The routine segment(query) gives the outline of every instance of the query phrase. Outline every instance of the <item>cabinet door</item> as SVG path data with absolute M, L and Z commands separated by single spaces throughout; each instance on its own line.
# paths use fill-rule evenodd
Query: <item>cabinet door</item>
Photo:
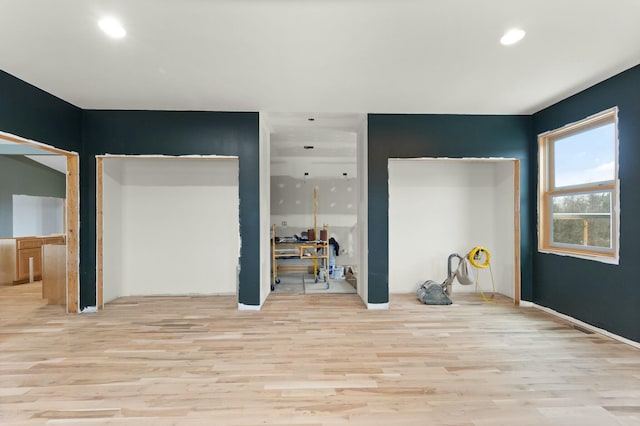
M 29 258 L 33 257 L 34 279 L 39 280 L 41 277 L 41 272 L 42 258 L 41 247 L 36 248 L 27 248 L 18 250 L 18 275 L 16 280 L 19 281 L 29 280 Z

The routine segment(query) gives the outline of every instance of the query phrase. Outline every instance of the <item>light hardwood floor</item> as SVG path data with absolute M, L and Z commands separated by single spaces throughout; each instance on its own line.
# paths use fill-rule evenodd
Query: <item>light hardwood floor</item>
M 124 298 L 111 303 L 99 314 L 66 315 L 60 306 L 47 306 L 34 297 L 30 306 L 27 302 L 34 284 L 0 288 L 0 425 L 70 424 L 161 425 L 513 425 L 640 425 L 640 350 L 595 334 L 588 334 L 532 308 L 515 308 L 508 299 L 498 298 L 497 303 L 485 303 L 472 296 L 455 295 L 456 305 L 445 307 L 420 305 L 413 295 L 392 296 L 389 311 L 367 311 L 356 295 L 304 295 L 272 294 L 261 312 L 238 312 L 234 297 L 166 297 Z

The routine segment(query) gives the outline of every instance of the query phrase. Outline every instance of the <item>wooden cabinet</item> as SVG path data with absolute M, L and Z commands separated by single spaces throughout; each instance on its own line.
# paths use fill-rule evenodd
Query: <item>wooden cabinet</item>
M 2 239 L 0 242 L 0 284 L 15 283 L 13 284 L 28 282 L 30 278 L 30 273 L 29 264 L 31 257 L 33 260 L 33 270 L 34 280 L 42 280 L 42 246 L 46 244 L 65 244 L 65 235 L 58 235 L 48 237 L 24 237 L 9 239 Z
M 66 302 L 66 249 L 66 245 L 62 244 L 46 244 L 42 246 L 42 295 L 43 299 L 47 299 L 47 304 L 64 305 Z
M 41 245 L 38 247 L 31 247 L 17 250 L 17 272 L 15 281 L 18 282 L 29 281 L 30 275 L 30 259 L 33 258 L 33 270 L 34 280 L 38 281 L 41 279 L 42 263 L 42 252 Z

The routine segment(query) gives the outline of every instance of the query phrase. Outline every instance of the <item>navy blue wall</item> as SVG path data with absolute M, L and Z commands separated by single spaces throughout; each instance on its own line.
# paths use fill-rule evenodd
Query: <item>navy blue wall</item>
M 74 106 L 46 92 L 12 76 L 4 71 L 0 71 L 0 131 L 5 132 L 70 151 L 80 152 L 81 110 Z
M 80 170 L 80 204 L 82 226 L 80 252 L 82 261 L 80 265 L 81 283 L 80 307 L 94 306 L 96 302 L 95 286 L 96 230 L 96 155 L 106 154 L 149 155 L 153 154 L 174 155 L 226 155 L 239 157 L 240 232 L 242 238 L 239 285 L 239 302 L 248 305 L 260 305 L 259 237 L 259 117 L 258 113 L 147 111 L 83 111 L 82 152 Z
M 620 265 L 609 265 L 597 262 L 549 254 L 534 253 L 534 302 L 553 309 L 614 333 L 640 342 L 640 287 L 638 267 L 640 256 L 640 190 L 640 168 L 638 164 L 640 157 L 640 65 L 631 69 L 537 113 L 533 117 L 535 134 L 554 129 L 615 106 L 619 106 L 619 167 L 620 189 Z
M 530 116 L 423 115 L 409 115 L 371 114 L 368 120 L 368 199 L 369 207 L 368 222 L 369 303 L 388 303 L 388 297 L 388 158 L 444 157 L 506 157 L 519 159 L 521 172 L 521 249 L 522 293 L 523 300 L 531 300 L 532 243 L 531 212 L 532 196 L 527 183 L 532 175 L 531 164 L 535 165 L 535 147 Z M 444 205 L 432 208 L 448 208 Z

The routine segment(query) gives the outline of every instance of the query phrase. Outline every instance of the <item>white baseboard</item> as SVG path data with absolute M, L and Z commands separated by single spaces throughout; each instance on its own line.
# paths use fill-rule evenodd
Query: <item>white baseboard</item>
M 367 303 L 367 309 L 374 310 L 388 310 L 389 308 L 389 303 Z
M 260 311 L 262 307 L 262 305 L 249 305 L 241 303 L 238 303 L 238 310 L 241 311 Z
M 549 308 L 527 301 L 525 306 L 521 300 L 521 307 L 532 307 L 540 310 L 562 319 L 588 330 L 605 336 L 621 342 L 636 348 L 640 349 L 640 343 L 623 337 L 594 326 L 577 319 L 561 313 Z
M 97 306 L 88 306 L 86 307 L 79 312 L 81 313 L 97 313 L 98 311 L 98 310 Z

